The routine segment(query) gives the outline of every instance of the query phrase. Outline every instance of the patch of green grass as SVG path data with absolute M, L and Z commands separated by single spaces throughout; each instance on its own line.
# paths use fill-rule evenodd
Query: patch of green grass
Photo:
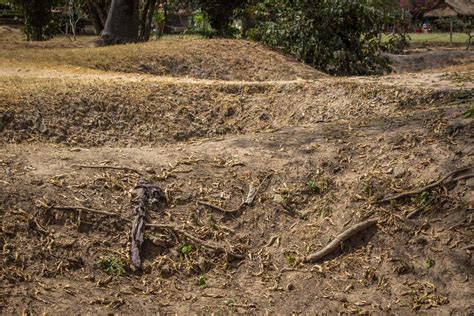
M 228 306 L 232 306 L 236 304 L 236 301 L 234 299 L 230 298 L 228 299 L 223 303 Z
M 198 279 L 198 285 L 200 289 L 201 287 L 201 289 L 206 287 L 206 281 L 205 276 L 201 275 Z
M 470 118 L 474 117 L 474 107 L 472 108 L 471 108 L 468 110 L 463 114 L 465 118 Z
M 189 254 L 193 249 L 193 246 L 190 244 L 186 244 L 181 247 L 181 254 L 185 255 Z
M 430 195 L 430 193 L 425 191 L 421 193 L 417 196 L 412 198 L 411 201 L 416 205 L 417 209 L 421 209 L 421 211 L 426 212 L 428 212 L 432 210 L 433 202 L 436 198 L 434 196 Z
M 435 263 L 435 261 L 431 258 L 426 258 L 425 263 L 426 268 L 429 269 L 433 267 Z
M 296 262 L 296 257 L 292 254 L 288 254 L 286 255 L 287 263 L 290 265 L 294 265 Z
M 321 193 L 321 188 L 317 185 L 316 181 L 315 181 L 311 179 L 307 182 L 307 186 L 310 192 L 317 194 Z
M 121 258 L 111 255 L 107 255 L 109 256 L 102 257 L 99 259 L 97 263 L 100 269 L 106 273 L 110 275 L 121 276 L 125 275 L 125 262 Z
M 306 184 L 307 190 L 312 193 L 315 194 L 320 194 L 325 192 L 330 188 L 331 184 L 331 180 L 325 177 L 323 177 L 317 181 L 314 179 L 310 179 Z
M 410 38 L 410 42 L 415 43 L 421 43 L 425 42 L 430 43 L 450 43 L 450 33 L 409 33 Z M 453 33 L 453 43 L 467 43 L 468 35 L 464 33 Z M 385 42 L 389 40 L 389 35 L 382 35 L 382 41 Z

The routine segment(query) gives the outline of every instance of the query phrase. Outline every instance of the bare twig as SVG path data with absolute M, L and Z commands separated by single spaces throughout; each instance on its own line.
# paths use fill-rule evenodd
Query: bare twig
M 80 206 L 49 206 L 48 208 L 49 210 L 70 211 L 82 211 L 90 213 L 98 214 L 103 215 L 114 217 L 118 217 L 126 221 L 130 221 L 128 219 L 122 218 L 120 214 L 104 211 L 88 208 Z
M 73 164 L 72 167 L 80 168 L 99 169 L 109 169 L 126 171 L 136 173 L 140 175 L 142 175 L 143 174 L 139 171 L 135 169 L 127 167 L 122 166 L 118 166 L 98 165 L 89 165 Z
M 458 173 L 468 170 L 473 168 L 473 166 L 466 166 L 453 171 L 449 173 L 444 176 L 439 180 L 423 187 L 415 190 L 400 193 L 400 194 L 395 195 L 384 198 L 383 199 L 378 201 L 378 203 L 383 203 L 388 202 L 392 200 L 396 200 L 405 197 L 418 194 L 438 186 L 442 184 L 451 177 Z M 467 176 L 463 176 L 456 178 L 453 179 L 447 182 L 457 181 L 469 176 L 468 174 Z
M 226 253 L 235 258 L 242 259 L 246 256 L 240 254 L 230 253 L 222 246 L 213 244 L 214 243 L 209 243 L 183 230 L 173 225 L 165 224 L 145 224 L 145 227 L 153 228 L 158 229 L 166 229 L 171 230 L 176 233 L 184 236 L 190 240 L 202 246 L 202 247 L 210 249 L 219 254 L 222 253 Z
M 355 225 L 344 231 L 340 234 L 326 246 L 321 250 L 311 254 L 307 255 L 304 259 L 304 263 L 311 263 L 316 261 L 326 256 L 334 251 L 339 247 L 342 242 L 361 231 L 377 223 L 377 219 L 371 219 L 364 221 Z

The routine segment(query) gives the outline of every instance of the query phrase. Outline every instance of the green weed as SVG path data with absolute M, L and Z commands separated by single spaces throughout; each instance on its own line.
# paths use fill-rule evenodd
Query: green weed
M 181 247 L 181 254 L 185 255 L 189 254 L 193 249 L 193 246 L 190 244 L 186 244 Z
M 97 263 L 101 270 L 110 275 L 121 276 L 125 275 L 125 262 L 120 258 L 112 255 L 108 255 L 110 256 L 101 257 Z

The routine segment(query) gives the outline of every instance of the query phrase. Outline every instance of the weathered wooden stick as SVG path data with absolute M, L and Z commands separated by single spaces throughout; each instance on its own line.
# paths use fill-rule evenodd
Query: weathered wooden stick
M 364 221 L 355 225 L 344 231 L 340 234 L 326 246 L 321 250 L 311 254 L 307 255 L 304 259 L 304 263 L 311 263 L 323 258 L 337 249 L 338 249 L 342 242 L 361 231 L 371 226 L 376 224 L 378 221 L 375 219 L 370 219 L 365 221 Z

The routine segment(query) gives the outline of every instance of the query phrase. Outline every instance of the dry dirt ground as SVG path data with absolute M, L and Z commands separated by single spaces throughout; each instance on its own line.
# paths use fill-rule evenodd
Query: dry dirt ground
M 203 60 L 190 71 L 154 73 L 137 70 L 140 65 L 129 52 L 140 51 L 151 61 L 158 42 L 105 49 L 83 48 L 92 59 L 107 60 L 106 55 L 122 56 L 110 70 L 99 69 L 75 47 L 72 54 L 66 40 L 43 43 L 40 47 L 4 38 L 5 30 L 0 51 L 0 219 L 0 313 L 5 314 L 32 313 L 233 313 L 377 313 L 410 314 L 414 312 L 467 315 L 474 312 L 473 283 L 473 259 L 474 159 L 472 111 L 474 94 L 473 72 L 470 63 L 452 68 L 365 78 L 331 78 L 258 45 L 241 41 L 198 40 Z M 138 271 L 130 266 L 130 236 L 132 212 L 137 203 L 135 186 L 141 179 L 162 187 L 167 198 L 149 207 L 146 222 L 163 226 L 146 227 L 142 251 L 143 269 Z M 366 219 L 377 219 L 377 224 L 357 233 L 320 261 L 304 264 L 303 257 L 322 248 L 344 230 Z M 386 203 L 379 202 L 384 197 L 422 187 L 461 167 L 469 167 L 437 187 Z M 191 47 L 186 39 L 168 39 L 174 46 L 166 52 L 192 66 Z M 256 188 L 256 198 L 250 206 L 238 207 L 251 188 Z M 225 47 L 226 55 L 221 62 L 216 47 Z M 88 39 L 70 46 L 90 46 Z M 417 214 L 409 219 L 406 215 L 416 210 Z M 270 56 L 279 62 L 267 61 L 265 56 Z

